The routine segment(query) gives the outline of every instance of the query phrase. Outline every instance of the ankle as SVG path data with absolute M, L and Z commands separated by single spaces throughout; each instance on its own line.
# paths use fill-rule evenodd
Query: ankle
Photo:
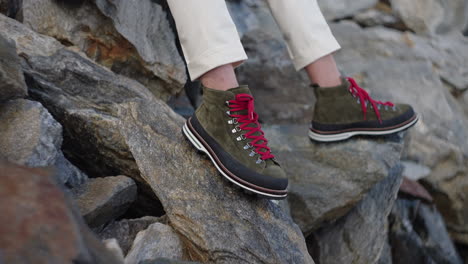
M 200 77 L 200 80 L 204 86 L 212 89 L 225 91 L 229 89 L 234 88 L 239 86 L 232 64 L 226 64 L 213 69 L 209 71 Z

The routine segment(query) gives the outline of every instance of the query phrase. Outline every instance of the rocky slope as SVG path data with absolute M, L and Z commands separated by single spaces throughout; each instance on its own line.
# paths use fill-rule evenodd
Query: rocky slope
M 426 9 L 442 8 L 437 16 L 402 1 L 319 1 L 343 49 L 336 56 L 342 70 L 360 81 L 371 90 L 373 96 L 412 103 L 422 116 L 420 124 L 409 132 L 377 139 L 359 138 L 333 144 L 316 144 L 307 139 L 306 133 L 314 98 L 305 76 L 294 71 L 279 33 L 265 3 L 259 0 L 227 1 L 250 58 L 238 71 L 240 80 L 250 83 L 257 98 L 257 108 L 266 123 L 265 130 L 275 152 L 290 176 L 291 183 L 289 199 L 278 203 L 244 193 L 221 178 L 208 160 L 194 151 L 180 132 L 184 119 L 166 104 L 181 92 L 186 80 L 186 73 L 165 1 L 148 0 L 138 2 L 114 0 L 66 1 L 39 0 L 0 1 L 0 45 L 0 209 L 0 251 L 0 262 L 15 263 L 87 263 L 366 263 L 461 263 L 468 244 L 467 188 L 468 184 L 468 121 L 463 109 L 467 91 L 468 42 L 460 33 L 466 24 L 465 15 L 450 10 L 466 8 L 461 0 L 447 5 L 436 1 Z M 176 104 L 186 115 L 191 107 L 188 100 L 179 97 Z M 421 183 L 404 180 L 402 175 L 416 179 Z M 192 91 L 191 102 L 197 101 Z

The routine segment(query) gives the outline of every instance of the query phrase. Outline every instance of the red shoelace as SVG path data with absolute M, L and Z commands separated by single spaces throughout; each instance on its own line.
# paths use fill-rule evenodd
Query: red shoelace
M 379 110 L 377 105 L 379 104 L 381 105 L 393 107 L 394 105 L 393 103 L 389 101 L 385 102 L 378 101 L 371 98 L 369 94 L 362 88 L 361 88 L 353 78 L 347 77 L 346 79 L 350 82 L 350 86 L 349 91 L 352 95 L 356 96 L 359 98 L 362 110 L 364 117 L 364 119 L 366 119 L 367 107 L 367 102 L 369 102 L 372 106 L 377 117 L 380 123 L 382 123 L 382 122 Z
M 254 100 L 252 96 L 248 94 L 237 94 L 235 100 L 229 100 L 230 116 L 236 119 L 240 129 L 248 131 L 243 135 L 248 139 L 252 139 L 249 143 L 254 149 L 255 152 L 261 156 L 260 159 L 263 160 L 274 158 L 274 155 L 272 154 L 270 149 L 267 145 L 268 141 L 264 136 L 264 132 L 261 130 L 261 126 L 258 121 L 258 116 L 254 109 Z M 248 110 L 246 115 L 233 114 L 232 112 L 244 111 L 242 110 Z M 259 131 L 260 135 L 253 135 Z M 251 126 L 252 123 L 256 126 Z

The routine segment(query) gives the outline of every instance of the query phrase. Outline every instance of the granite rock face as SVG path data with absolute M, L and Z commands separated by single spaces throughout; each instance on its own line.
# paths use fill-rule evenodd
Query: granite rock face
M 85 181 L 87 176 L 67 160 L 63 155 L 61 150 L 62 140 L 62 127 L 40 103 L 23 99 L 12 100 L 0 105 L 0 146 L 0 159 L 6 160 L 21 165 L 32 167 L 56 166 L 56 174 L 61 183 L 71 186 L 75 186 Z
M 463 0 L 453 0 L 449 1 L 439 0 L 416 0 L 412 1 L 400 0 L 389 0 L 394 11 L 404 22 L 412 30 L 419 34 L 445 34 L 453 32 L 460 33 L 464 30 L 468 22 L 468 18 L 466 15 L 468 11 L 468 3 Z
M 135 79 L 149 88 L 156 96 L 165 100 L 171 96 L 181 91 L 186 80 L 185 67 L 183 61 L 176 48 L 175 36 L 169 24 L 166 13 L 159 4 L 149 0 L 135 2 L 131 1 L 98 0 L 93 1 L 22 0 L 20 4 L 20 14 L 16 18 L 35 31 L 58 39 L 61 43 L 67 46 L 75 46 L 82 51 L 89 57 L 115 72 Z M 11 2 L 19 2 L 15 0 Z
M 113 177 L 92 178 L 85 183 L 77 187 L 72 189 L 72 192 L 76 203 L 82 215 L 87 223 L 89 227 L 99 227 L 116 219 L 123 214 L 136 199 L 137 193 L 137 188 L 134 181 L 130 178 L 125 176 L 115 176 Z
M 89 230 L 72 204 L 70 200 L 58 186 L 50 172 L 42 169 L 33 169 L 1 162 L 0 167 L 0 207 L 3 211 L 0 215 L 0 246 L 2 263 L 16 263 L 20 264 L 35 263 L 39 264 L 54 263 L 81 263 L 95 264 L 120 263 Z
M 312 232 L 324 223 L 333 221 L 345 215 L 361 201 L 374 185 L 398 171 L 400 158 L 403 147 L 403 140 L 398 136 L 374 140 L 366 138 L 359 138 L 334 144 L 327 144 L 313 143 L 307 136 L 308 127 L 304 125 L 264 126 L 264 130 L 275 153 L 288 174 L 290 182 L 288 200 L 292 217 L 306 235 Z
M 16 51 L 15 43 L 10 41 L 4 37 L 0 35 L 0 102 L 16 98 L 21 98 L 27 96 L 27 89 L 25 84 L 23 75 L 21 69 L 20 63 Z
M 444 221 L 442 217 L 435 207 L 424 203 L 419 200 L 398 199 L 390 215 L 390 229 L 389 227 L 390 242 L 394 253 L 393 258 L 394 263 L 448 263 L 459 264 L 463 263 L 454 246 L 446 229 Z
M 183 257 L 183 247 L 181 239 L 179 237 L 170 226 L 159 223 L 155 223 L 150 225 L 147 229 L 139 232 L 136 237 L 134 242 L 125 259 L 125 263 L 129 264 L 138 263 L 158 258 L 165 258 L 177 260 L 181 260 Z
M 314 263 L 308 253 L 302 233 L 289 216 L 275 203 L 249 196 L 226 184 L 207 160 L 199 156 L 185 140 L 180 129 L 184 120 L 172 111 L 166 104 L 155 97 L 144 87 L 138 83 L 114 74 L 73 52 L 62 48 L 48 56 L 35 56 L 31 54 L 22 64 L 32 96 L 45 104 L 64 127 L 65 139 L 70 142 L 63 145 L 93 172 L 111 172 L 100 175 L 128 175 L 144 186 L 149 186 L 159 199 L 164 207 L 171 226 L 181 237 L 190 259 L 205 262 L 238 263 L 242 261 L 250 263 Z M 11 30 L 15 28 L 9 24 L 18 26 L 17 30 L 34 35 L 35 33 L 22 28 L 13 21 L 0 18 L 0 25 Z M 36 49 L 41 49 L 41 45 L 36 45 Z M 70 144 L 74 140 L 80 144 Z
M 173 94 L 180 92 L 187 79 L 185 65 L 176 47 L 176 37 L 167 18 L 168 14 L 156 1 L 150 0 L 144 0 L 136 2 L 121 0 L 95 0 L 95 3 L 99 10 L 112 21 L 115 28 L 122 36 L 132 44 L 145 64 L 146 68 L 150 70 L 166 83 L 160 85 L 165 87 L 166 93 Z M 151 86 L 146 85 L 149 89 Z
M 392 208 L 397 195 L 401 180 L 401 166 L 396 166 L 391 169 L 386 177 L 375 185 L 363 199 L 346 215 L 335 222 L 323 226 L 312 234 L 308 239 L 312 241 L 310 245 L 310 251 L 315 261 L 319 263 L 375 263 L 380 260 L 386 249 L 388 241 L 387 238 L 388 216 Z

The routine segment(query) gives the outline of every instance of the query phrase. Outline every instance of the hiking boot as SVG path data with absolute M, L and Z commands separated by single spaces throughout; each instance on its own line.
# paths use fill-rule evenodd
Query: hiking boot
M 407 129 L 417 122 L 418 118 L 411 106 L 404 104 L 394 104 L 390 102 L 383 102 L 372 99 L 367 92 L 363 89 L 351 78 L 342 79 L 342 85 L 334 87 L 325 88 L 314 85 L 314 90 L 316 97 L 316 101 L 312 123 L 309 132 L 309 137 L 314 140 L 324 142 L 337 141 L 346 139 L 356 135 L 387 135 Z
M 247 85 L 224 91 L 220 91 L 204 87 L 203 102 L 192 117 L 188 119 L 183 128 L 183 132 L 190 142 L 199 150 L 207 154 L 219 172 L 230 181 L 246 190 L 271 199 L 284 199 L 287 195 L 288 180 L 285 173 L 275 159 L 269 148 L 258 120 L 258 116 L 254 109 L 254 100 Z

